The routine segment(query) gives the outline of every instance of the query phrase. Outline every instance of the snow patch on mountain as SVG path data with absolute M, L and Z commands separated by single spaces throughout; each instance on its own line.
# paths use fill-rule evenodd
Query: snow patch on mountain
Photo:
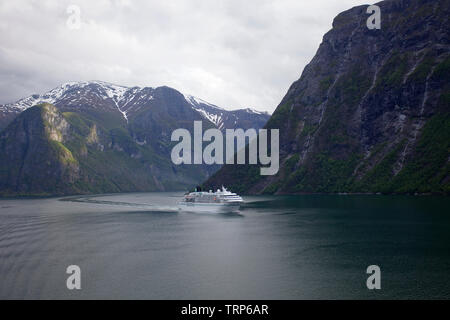
M 211 122 L 221 130 L 224 126 L 226 121 L 228 122 L 233 119 L 235 125 L 239 119 L 237 113 L 243 111 L 249 114 L 253 114 L 269 116 L 268 112 L 261 112 L 250 108 L 233 110 L 232 111 L 226 110 L 199 98 L 188 94 L 183 94 L 185 99 L 191 106 L 195 110 L 201 114 L 203 118 Z
M 226 110 L 208 102 L 204 100 L 188 94 L 183 94 L 184 97 L 186 101 L 195 107 L 200 105 L 203 104 L 211 107 L 217 109 L 222 110 Z
M 203 109 L 199 108 L 194 109 L 199 112 L 204 118 L 210 121 L 215 125 L 219 127 L 222 121 L 222 119 L 221 115 L 210 113 L 209 113 Z
M 258 114 L 263 115 L 268 115 L 270 114 L 266 111 L 262 112 L 263 111 L 259 111 L 251 108 L 246 108 L 245 110 L 250 113 Z
M 126 93 L 130 88 L 124 86 L 116 85 L 100 81 L 95 81 L 92 83 L 95 83 L 99 85 L 104 91 L 107 97 L 113 100 L 119 112 L 121 112 L 125 120 L 128 122 L 127 112 L 122 109 L 119 104 L 123 100 Z
M 0 106 L 0 110 L 4 109 L 7 111 L 19 111 L 21 112 L 35 105 L 42 103 L 49 103 L 53 104 L 57 101 L 62 97 L 64 93 L 76 86 L 80 88 L 84 87 L 88 82 L 78 82 L 80 83 L 72 82 L 67 82 L 41 95 L 39 94 L 34 94 L 28 97 L 21 99 L 14 103 L 11 103 Z
M 223 124 L 223 115 L 226 110 L 196 97 L 187 94 L 183 94 L 185 99 L 191 106 L 195 110 L 201 114 L 203 118 L 210 121 L 216 126 L 220 128 Z M 206 105 L 209 108 L 205 108 Z

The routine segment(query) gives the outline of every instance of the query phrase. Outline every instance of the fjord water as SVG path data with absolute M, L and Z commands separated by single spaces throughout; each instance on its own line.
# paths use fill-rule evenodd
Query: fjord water
M 182 193 L 135 193 L 59 199 L 0 200 L 0 299 L 101 298 L 202 299 L 381 299 L 450 298 L 450 202 L 448 197 L 379 196 L 357 195 L 320 195 L 244 197 L 246 203 L 240 214 L 218 214 L 214 215 L 176 212 L 176 204 Z M 66 267 L 77 264 L 81 269 L 81 290 L 68 290 L 66 286 Z M 381 269 L 381 290 L 368 290 L 366 286 L 366 267 L 377 264 Z

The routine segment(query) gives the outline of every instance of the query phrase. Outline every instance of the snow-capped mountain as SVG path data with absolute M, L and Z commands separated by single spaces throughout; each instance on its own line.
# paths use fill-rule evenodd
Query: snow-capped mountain
M 201 121 L 204 128 L 218 128 L 222 130 L 237 128 L 262 128 L 270 115 L 247 109 L 229 111 L 192 96 L 183 94 L 169 87 L 127 87 L 98 81 L 67 83 L 45 93 L 33 95 L 10 104 L 0 105 L 0 194 L 68 194 L 116 192 L 127 191 L 177 190 L 199 184 L 218 169 L 220 165 L 174 165 L 171 160 L 171 151 L 175 143 L 170 139 L 174 129 L 183 128 L 193 133 L 194 121 Z
M 249 123 L 258 119 L 260 120 L 258 127 L 262 127 L 270 116 L 267 112 L 260 112 L 250 108 L 228 111 L 215 105 L 209 103 L 203 100 L 190 95 L 184 95 L 187 102 L 206 119 L 210 121 L 220 129 L 236 127 L 240 122 L 241 124 L 240 128 L 247 129 L 253 126 Z
M 5 122 L 9 122 L 13 116 L 35 105 L 45 102 L 53 104 L 64 109 L 79 109 L 94 108 L 98 110 L 121 112 L 124 120 L 128 122 L 130 118 L 136 115 L 145 108 L 149 108 L 156 104 L 161 103 L 165 104 L 171 102 L 165 101 L 155 101 L 155 93 L 157 96 L 163 87 L 154 88 L 150 87 L 128 87 L 109 83 L 101 81 L 87 81 L 85 82 L 68 82 L 43 94 L 35 94 L 12 103 L 0 105 L 0 117 L 3 118 L 3 124 L 0 120 L 0 129 L 5 126 Z M 168 88 L 183 97 L 185 102 L 205 119 L 211 122 L 219 129 L 232 128 L 237 126 L 245 129 L 251 127 L 249 122 L 257 121 L 256 127 L 262 127 L 269 117 L 269 114 L 256 111 L 248 108 L 230 111 L 224 109 L 191 95 L 183 94 L 173 89 Z M 243 126 L 238 126 L 242 122 Z

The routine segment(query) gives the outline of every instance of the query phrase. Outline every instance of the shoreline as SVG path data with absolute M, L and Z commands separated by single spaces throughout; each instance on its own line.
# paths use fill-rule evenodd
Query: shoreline
M 168 190 L 166 191 L 135 191 L 123 192 L 101 193 L 72 194 L 32 194 L 4 195 L 0 194 L 0 200 L 23 200 L 42 199 L 61 198 L 61 201 L 65 201 L 64 198 L 73 197 L 83 197 L 102 196 L 137 193 L 152 193 L 175 192 L 183 192 L 183 190 Z M 302 192 L 300 193 L 277 193 L 273 194 L 253 193 L 241 193 L 242 196 L 305 196 L 310 195 L 351 196 L 363 195 L 370 196 L 411 196 L 416 197 L 433 196 L 446 197 L 450 196 L 449 194 L 441 193 L 370 193 L 359 192 L 337 193 Z

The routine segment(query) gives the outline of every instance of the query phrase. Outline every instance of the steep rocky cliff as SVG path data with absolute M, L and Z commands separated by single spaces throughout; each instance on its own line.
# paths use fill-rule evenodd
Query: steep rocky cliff
M 402 0 L 392 0 L 377 3 L 381 10 L 381 29 L 368 30 L 365 22 L 369 16 L 366 12 L 367 6 L 358 6 L 341 13 L 334 19 L 332 30 L 325 34 L 316 55 L 305 68 L 299 80 L 293 83 L 267 124 L 265 128 L 278 128 L 280 132 L 280 171 L 275 176 L 260 176 L 256 165 L 229 165 L 224 167 L 206 182 L 206 186 L 226 185 L 237 191 L 247 193 L 368 192 L 397 193 L 450 193 L 450 187 L 450 81 L 450 48 L 449 31 L 450 1 Z
M 45 194 L 55 190 L 62 192 L 68 191 L 72 183 L 79 178 L 79 163 L 74 157 L 71 151 L 66 148 L 63 143 L 69 138 L 70 125 L 53 105 L 42 105 L 30 109 L 12 123 L 7 131 L 0 134 L 0 191 L 7 194 L 17 191 L 25 193 L 32 189 L 34 194 Z

